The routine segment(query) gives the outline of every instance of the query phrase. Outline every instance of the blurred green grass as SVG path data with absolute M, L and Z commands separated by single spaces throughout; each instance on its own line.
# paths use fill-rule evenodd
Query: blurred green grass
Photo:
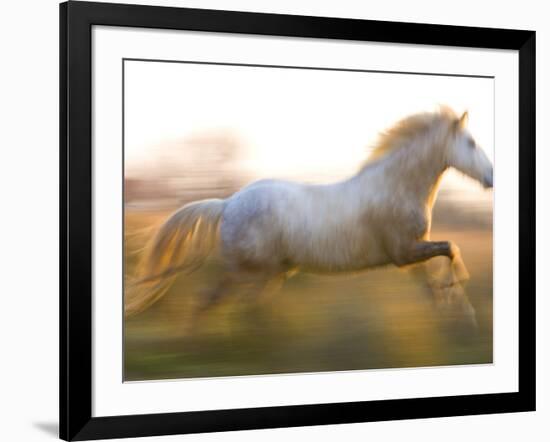
M 184 378 L 350 370 L 487 363 L 492 362 L 492 227 L 470 227 L 459 229 L 434 229 L 432 239 L 452 239 L 460 246 L 471 277 L 466 289 L 477 315 L 478 331 L 465 333 L 460 322 L 454 322 L 436 312 L 426 291 L 409 272 L 390 267 L 349 275 L 316 275 L 299 273 L 287 281 L 282 289 L 264 302 L 258 303 L 243 299 L 237 293 L 202 318 L 191 334 L 185 325 L 200 290 L 215 282 L 219 265 L 214 258 L 193 275 L 180 277 L 164 298 L 144 313 L 125 321 L 124 364 L 125 381 Z M 161 221 L 167 214 L 162 212 L 126 211 L 126 273 L 131 275 L 141 248 L 152 230 L 147 228 Z

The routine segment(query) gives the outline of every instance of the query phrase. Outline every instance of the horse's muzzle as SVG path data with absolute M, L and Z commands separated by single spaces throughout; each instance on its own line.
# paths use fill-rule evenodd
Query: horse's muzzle
M 493 188 L 493 173 L 491 169 L 491 172 L 485 175 L 483 179 L 483 185 L 486 189 Z

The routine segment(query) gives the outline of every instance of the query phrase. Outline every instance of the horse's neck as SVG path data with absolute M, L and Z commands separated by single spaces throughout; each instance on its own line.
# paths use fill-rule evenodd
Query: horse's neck
M 441 160 L 435 155 L 425 154 L 433 150 L 424 146 L 409 146 L 389 153 L 377 162 L 365 168 L 358 174 L 357 178 L 360 184 L 365 189 L 374 184 L 377 188 L 369 191 L 386 191 L 395 198 L 401 197 L 430 207 L 433 205 L 441 177 L 445 169 Z

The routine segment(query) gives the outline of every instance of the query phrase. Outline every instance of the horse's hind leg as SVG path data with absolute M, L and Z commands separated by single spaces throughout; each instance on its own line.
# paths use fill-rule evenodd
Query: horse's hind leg
M 272 322 L 275 318 L 272 308 L 274 304 L 270 302 L 273 298 L 273 295 L 279 291 L 286 278 L 284 273 L 278 273 L 262 272 L 243 275 L 243 285 L 238 293 L 240 302 L 242 302 L 240 310 L 241 319 L 247 328 L 251 328 L 260 333 L 261 330 L 266 330 L 272 327 Z
M 230 292 L 233 287 L 233 280 L 226 275 L 224 275 L 218 282 L 217 284 L 205 290 L 200 293 L 200 298 L 197 305 L 195 310 L 195 314 L 198 315 L 202 314 L 218 304 Z
M 226 275 L 224 275 L 215 285 L 203 291 L 199 294 L 199 298 L 186 324 L 186 329 L 188 333 L 192 333 L 196 328 L 199 321 L 205 314 L 220 303 L 233 289 L 233 280 Z
M 257 305 L 262 305 L 267 302 L 279 291 L 286 280 L 286 273 L 281 273 L 273 274 L 269 273 L 265 274 L 259 275 L 255 280 L 248 288 L 245 295 L 248 301 Z
M 218 283 L 200 293 L 198 302 L 195 306 L 190 319 L 187 325 L 189 330 L 195 329 L 198 322 L 202 317 L 218 305 L 232 293 L 237 292 L 248 301 L 257 302 L 258 298 L 264 299 L 269 294 L 276 292 L 280 287 L 284 281 L 284 275 L 274 275 L 261 272 L 252 272 L 236 270 L 235 271 L 226 273 L 219 279 Z
M 246 292 L 250 297 L 254 294 L 260 293 L 267 285 L 269 281 L 269 277 L 265 273 L 261 272 L 245 271 L 240 268 L 230 267 L 231 270 L 226 270 L 223 275 L 219 280 L 217 284 L 203 291 L 200 298 L 197 308 L 197 312 L 201 313 L 206 311 L 215 306 L 231 292 L 235 291 Z

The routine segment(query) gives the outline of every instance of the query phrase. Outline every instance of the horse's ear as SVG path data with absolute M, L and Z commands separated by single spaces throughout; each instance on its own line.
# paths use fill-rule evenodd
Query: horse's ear
M 453 130 L 456 132 L 465 128 L 468 122 L 468 111 L 466 111 L 458 118 L 454 119 L 452 126 Z
M 461 116 L 458 121 L 458 127 L 463 129 L 466 127 L 469 118 L 468 111 L 465 111 Z

